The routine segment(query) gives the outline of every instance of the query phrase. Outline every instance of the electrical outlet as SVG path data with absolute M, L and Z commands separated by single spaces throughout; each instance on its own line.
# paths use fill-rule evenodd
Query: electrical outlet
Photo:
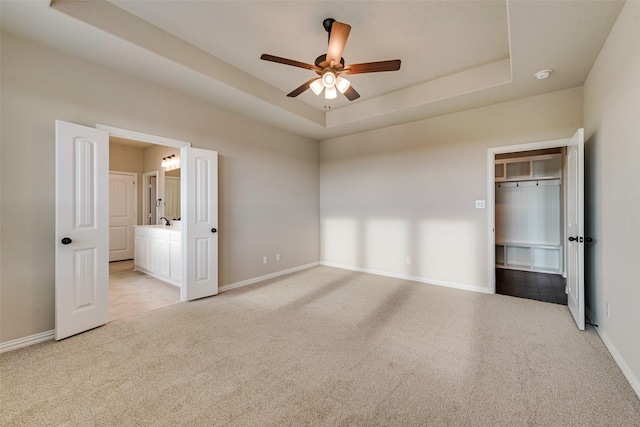
M 405 263 L 408 265 L 412 264 L 411 263 L 411 257 L 409 256 L 408 255 L 405 259 Z
M 263 264 L 265 264 L 265 266 L 268 262 L 268 258 L 269 257 L 265 256 L 263 258 Z
M 276 261 L 280 261 L 281 260 L 281 256 L 280 254 L 276 254 Z

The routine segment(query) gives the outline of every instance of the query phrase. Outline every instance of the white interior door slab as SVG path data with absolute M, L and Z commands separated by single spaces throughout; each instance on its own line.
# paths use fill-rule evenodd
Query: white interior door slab
M 108 268 L 109 187 L 108 172 L 109 159 L 108 132 L 61 121 L 56 121 L 56 169 L 55 298 L 55 339 L 59 340 L 85 331 L 107 323 L 109 315 L 108 298 L 109 285 Z
M 579 330 L 585 330 L 585 306 L 584 283 L 584 161 L 584 131 L 581 127 L 574 135 L 567 146 L 567 162 L 566 167 L 567 179 L 566 228 L 566 235 L 568 239 L 567 274 L 568 307 L 575 320 Z
M 109 177 L 109 261 L 117 261 L 133 259 L 134 255 L 134 227 L 137 222 L 136 214 L 137 210 L 137 204 L 136 173 L 130 173 L 110 172 Z
M 181 300 L 186 301 L 216 295 L 218 290 L 218 153 L 214 151 L 185 147 L 181 154 L 182 181 L 181 179 L 182 194 L 187 196 L 182 198 L 183 256 L 183 263 L 185 267 L 184 284 L 181 290 Z

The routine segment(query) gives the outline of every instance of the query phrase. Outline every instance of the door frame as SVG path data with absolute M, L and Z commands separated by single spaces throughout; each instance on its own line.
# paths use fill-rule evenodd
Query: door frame
M 148 199 L 145 194 L 146 190 L 149 186 L 151 181 L 150 178 L 152 177 L 156 177 L 156 195 L 155 199 L 157 200 L 159 194 L 157 181 L 159 180 L 159 170 L 144 172 L 142 175 L 142 190 L 143 194 L 142 201 L 142 225 L 152 225 L 147 215 L 148 210 L 149 212 L 150 205 Z M 159 217 L 164 216 L 159 214 L 158 216 L 159 212 L 156 208 L 156 213 L 155 224 L 157 224 Z
M 184 154 L 186 149 L 191 147 L 191 143 L 179 140 L 130 130 L 101 124 L 97 124 L 96 128 L 107 132 L 110 137 L 112 136 L 127 139 L 148 143 L 176 148 L 180 150 L 181 154 L 181 158 L 185 158 Z M 155 172 L 156 178 L 156 182 L 157 194 L 163 194 L 163 188 L 161 188 L 164 177 L 164 170 L 158 170 Z M 186 296 L 186 287 L 184 281 L 181 287 L 181 302 L 187 301 Z M 183 280 L 186 280 L 186 274 L 187 264 L 185 259 L 182 264 L 182 274 Z M 186 213 L 185 198 L 181 193 L 181 211 Z M 186 234 L 183 232 L 181 236 L 181 244 L 184 249 L 187 243 Z M 159 216 L 163 216 L 164 212 L 163 206 L 160 211 L 157 211 L 157 220 Z M 182 192 L 186 182 L 183 182 L 181 188 Z M 143 174 L 143 183 L 145 180 L 145 174 Z M 186 252 L 182 254 L 186 257 Z
M 486 204 L 487 212 L 487 237 L 488 244 L 487 248 L 488 260 L 488 294 L 496 294 L 495 265 L 495 155 L 499 154 L 566 147 L 570 144 L 571 138 L 558 139 L 498 147 L 491 147 L 487 149 L 487 200 Z M 566 244 L 563 244 L 563 259 L 566 259 Z M 563 178 L 562 185 L 565 186 L 566 182 L 566 177 L 563 173 Z M 563 206 L 566 202 L 566 194 L 563 198 Z M 563 219 L 563 227 L 567 227 Z M 564 266 L 562 271 L 566 272 Z

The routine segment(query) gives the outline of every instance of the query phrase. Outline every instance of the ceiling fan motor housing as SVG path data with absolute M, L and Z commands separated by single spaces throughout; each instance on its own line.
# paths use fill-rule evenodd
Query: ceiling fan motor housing
M 317 57 L 314 63 L 317 67 L 321 68 L 325 68 L 331 65 L 327 62 L 326 58 L 326 54 L 324 54 Z M 341 68 L 345 68 L 344 67 L 345 62 L 343 56 L 340 61 Z

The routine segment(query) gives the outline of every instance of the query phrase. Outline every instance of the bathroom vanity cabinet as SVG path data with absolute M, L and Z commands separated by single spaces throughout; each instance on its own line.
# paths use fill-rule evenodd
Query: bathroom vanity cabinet
M 182 232 L 180 228 L 171 226 L 157 225 L 135 226 L 135 246 L 134 257 L 135 269 L 179 287 L 182 285 Z

